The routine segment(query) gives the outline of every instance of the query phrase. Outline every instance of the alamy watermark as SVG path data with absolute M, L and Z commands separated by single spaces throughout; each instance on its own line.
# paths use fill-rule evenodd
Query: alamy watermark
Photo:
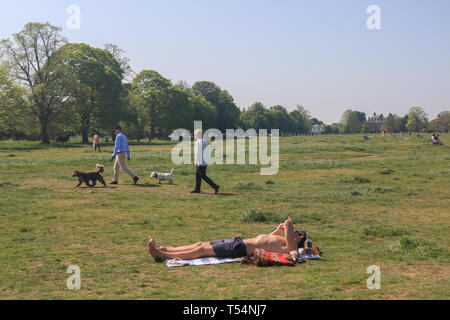
M 202 126 L 202 121 L 195 121 L 194 126 L 194 133 L 201 133 L 194 139 L 199 140 L 211 141 L 211 143 L 205 147 L 200 143 L 194 147 L 194 155 L 195 163 L 200 163 L 205 165 L 218 164 L 220 165 L 225 164 L 230 165 L 235 164 L 242 165 L 246 164 L 267 166 L 261 168 L 261 175 L 274 175 L 278 173 L 279 167 L 279 129 L 272 129 L 270 133 L 270 156 L 268 146 L 269 135 L 267 129 L 261 129 L 257 132 L 254 128 L 246 131 L 239 129 L 227 129 L 225 135 L 225 143 L 224 136 L 220 130 L 216 129 L 210 129 L 203 133 Z M 191 134 L 189 130 L 183 129 L 177 129 L 171 135 L 172 141 L 180 141 L 173 149 L 171 155 L 172 162 L 177 165 L 186 164 L 192 164 L 192 153 Z M 226 148 L 226 158 L 224 162 L 224 145 Z M 247 157 L 247 139 L 248 141 L 248 160 Z
M 371 275 L 367 280 L 367 287 L 370 291 L 375 289 L 377 290 L 381 289 L 381 270 L 379 266 L 375 265 L 372 265 L 368 267 L 366 272 Z
M 66 285 L 69 290 L 80 290 L 81 288 L 81 271 L 79 267 L 75 265 L 72 265 L 67 268 L 66 272 L 67 274 L 71 274 L 72 275 L 68 277 L 66 281 Z
M 367 20 L 366 24 L 368 29 L 371 30 L 381 30 L 381 9 L 379 6 L 375 5 L 370 5 L 367 9 L 366 13 L 370 15 Z
M 80 30 L 81 28 L 81 8 L 77 5 L 71 5 L 67 8 L 66 12 L 69 16 L 67 19 L 66 24 L 67 28 L 71 30 Z

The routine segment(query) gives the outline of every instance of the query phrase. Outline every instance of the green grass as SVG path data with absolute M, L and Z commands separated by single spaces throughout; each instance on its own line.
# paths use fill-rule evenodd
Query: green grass
M 191 195 L 195 180 L 193 167 L 188 165 L 173 165 L 169 159 L 173 144 L 165 140 L 157 140 L 151 145 L 132 141 L 132 161 L 128 164 L 141 178 L 139 185 L 133 187 L 131 179 L 122 173 L 118 187 L 75 189 L 76 181 L 71 175 L 73 170 L 93 170 L 97 163 L 107 166 L 104 175 L 107 182 L 112 180 L 112 164 L 108 161 L 114 145 L 103 146 L 102 153 L 94 153 L 91 146 L 81 144 L 78 138 L 65 145 L 53 144 L 46 146 L 36 142 L 0 141 L 0 299 L 449 299 L 450 189 L 450 134 L 442 134 L 443 147 L 431 146 L 425 138 L 411 137 L 406 141 L 396 137 L 373 136 L 371 140 L 365 142 L 360 135 L 351 135 L 280 138 L 280 173 L 269 177 L 260 175 L 260 167 L 251 165 L 212 165 L 207 172 L 222 187 L 218 196 L 205 184 L 201 195 Z M 150 258 L 146 248 L 148 234 L 164 245 L 176 246 L 239 235 L 245 238 L 271 232 L 290 215 L 296 224 L 296 230 L 310 231 L 313 240 L 324 252 L 323 261 L 311 261 L 294 267 L 252 268 L 238 264 L 230 264 L 170 269 Z M 72 264 L 81 267 L 82 290 L 74 291 L 66 289 L 67 267 Z M 382 274 L 381 290 L 367 290 L 367 268 L 370 264 L 380 266 Z M 174 185 L 159 184 L 149 175 L 153 171 L 169 171 L 174 168 Z

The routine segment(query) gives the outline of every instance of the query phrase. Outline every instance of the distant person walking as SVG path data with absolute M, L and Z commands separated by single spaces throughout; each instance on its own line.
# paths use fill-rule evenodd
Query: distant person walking
M 206 181 L 215 191 L 215 194 L 217 194 L 219 190 L 220 186 L 216 185 L 206 174 L 207 166 L 207 161 L 205 161 L 203 152 L 207 148 L 208 144 L 203 138 L 203 133 L 201 129 L 195 130 L 194 136 L 196 140 L 194 147 L 194 152 L 196 172 L 196 185 L 195 189 L 190 193 L 200 193 L 201 187 L 201 183 L 202 179 Z
M 95 134 L 93 137 L 93 142 L 94 152 L 98 151 L 97 150 L 97 148 L 99 152 L 101 152 L 99 140 L 99 138 L 98 134 Z
M 135 185 L 139 179 L 136 174 L 133 173 L 126 165 L 126 160 L 131 161 L 129 146 L 127 141 L 127 137 L 121 132 L 122 128 L 117 126 L 115 129 L 115 136 L 116 134 L 114 152 L 110 161 L 114 161 L 114 157 L 116 158 L 114 166 L 114 180 L 109 184 L 117 185 L 119 180 L 119 170 L 121 169 L 125 171 L 133 180 Z

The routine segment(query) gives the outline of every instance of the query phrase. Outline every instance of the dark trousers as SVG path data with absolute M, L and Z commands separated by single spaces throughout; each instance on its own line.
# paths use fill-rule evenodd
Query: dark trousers
M 96 143 L 94 152 L 98 151 L 97 150 L 97 148 L 99 152 L 101 152 L 100 145 L 101 144 L 97 144 Z
M 218 188 L 217 187 L 217 186 L 206 174 L 206 172 L 207 166 L 198 166 L 196 170 L 196 186 L 195 191 L 198 191 L 198 193 L 201 189 L 201 181 L 202 179 L 206 182 L 214 189 Z

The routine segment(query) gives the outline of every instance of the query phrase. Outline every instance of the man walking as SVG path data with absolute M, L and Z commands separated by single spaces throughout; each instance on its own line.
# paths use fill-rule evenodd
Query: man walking
M 116 135 L 114 152 L 110 161 L 114 161 L 114 157 L 116 157 L 114 168 L 114 180 L 110 184 L 114 185 L 118 185 L 119 175 L 119 169 L 124 170 L 133 180 L 135 185 L 139 179 L 136 174 L 133 173 L 126 165 L 126 158 L 129 162 L 131 160 L 129 146 L 127 141 L 127 137 L 120 131 L 123 129 L 119 126 L 115 128 L 115 135 Z
M 207 148 L 208 144 L 203 138 L 203 133 L 201 129 L 199 129 L 194 132 L 195 139 L 197 140 L 194 146 L 194 152 L 196 171 L 196 185 L 195 189 L 190 193 L 200 193 L 201 185 L 201 179 L 205 180 L 215 191 L 215 194 L 217 194 L 219 190 L 220 186 L 216 185 L 206 174 L 207 165 L 207 161 L 205 161 L 203 154 L 204 150 Z

